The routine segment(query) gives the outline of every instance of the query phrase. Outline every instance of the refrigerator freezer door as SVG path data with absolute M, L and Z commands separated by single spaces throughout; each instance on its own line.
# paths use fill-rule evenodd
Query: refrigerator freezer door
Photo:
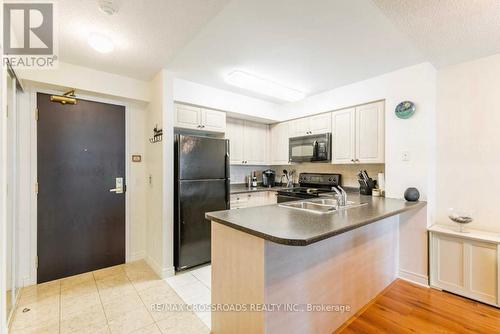
M 178 144 L 179 164 L 179 180 L 222 179 L 230 177 L 226 174 L 226 157 L 229 151 L 228 146 L 228 140 L 202 137 L 180 135 Z
M 206 180 L 182 181 L 179 182 L 179 196 L 177 220 L 175 226 L 175 262 L 176 270 L 181 270 L 205 263 L 210 262 L 211 256 L 211 223 L 205 219 L 205 213 L 213 211 L 224 210 L 227 208 L 227 203 L 226 188 L 229 181 L 223 180 Z

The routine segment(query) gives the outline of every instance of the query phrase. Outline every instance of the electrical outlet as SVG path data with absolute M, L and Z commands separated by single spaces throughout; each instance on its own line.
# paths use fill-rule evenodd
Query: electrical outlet
M 402 151 L 401 158 L 401 160 L 407 162 L 405 161 L 410 161 L 410 155 L 409 151 Z

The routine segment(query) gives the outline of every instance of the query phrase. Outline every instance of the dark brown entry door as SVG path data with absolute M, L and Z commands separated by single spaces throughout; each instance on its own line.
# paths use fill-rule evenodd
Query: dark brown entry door
M 115 188 L 116 178 L 125 178 L 125 107 L 82 100 L 78 100 L 76 105 L 62 104 L 50 101 L 50 95 L 37 93 L 37 102 L 39 115 L 37 133 L 38 151 L 37 155 L 38 173 L 38 223 L 37 234 L 38 270 L 37 279 L 39 283 L 119 264 L 125 262 L 125 193 L 119 194 L 109 191 Z

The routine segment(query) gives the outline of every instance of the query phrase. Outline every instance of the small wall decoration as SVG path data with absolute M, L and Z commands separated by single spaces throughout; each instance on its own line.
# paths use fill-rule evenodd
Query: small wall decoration
M 162 141 L 162 129 L 158 129 L 158 125 L 157 124 L 153 130 L 153 137 L 149 139 L 150 143 L 157 143 Z
M 404 101 L 400 103 L 396 106 L 395 112 L 396 116 L 401 119 L 407 119 L 411 117 L 415 113 L 416 109 L 415 105 L 413 102 L 409 101 Z

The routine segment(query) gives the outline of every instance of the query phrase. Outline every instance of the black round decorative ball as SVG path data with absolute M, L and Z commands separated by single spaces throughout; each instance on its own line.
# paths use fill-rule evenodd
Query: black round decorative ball
M 407 189 L 404 194 L 404 197 L 407 201 L 414 202 L 418 201 L 420 196 L 418 189 L 411 187 Z

